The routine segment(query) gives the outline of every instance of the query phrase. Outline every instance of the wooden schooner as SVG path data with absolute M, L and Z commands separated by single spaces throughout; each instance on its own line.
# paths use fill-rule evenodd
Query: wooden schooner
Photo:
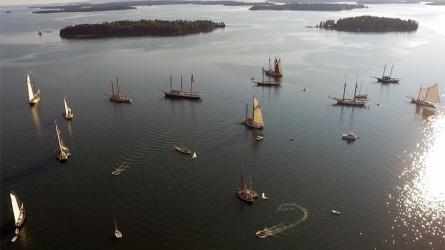
M 263 68 L 264 73 L 268 76 L 277 78 L 282 77 L 282 71 L 281 60 L 279 57 L 275 57 L 274 62 L 274 66 L 272 70 L 272 67 L 270 57 L 269 58 L 269 68 L 268 70 L 264 70 Z
M 30 105 L 32 105 L 37 104 L 40 100 L 40 90 L 36 88 L 34 81 L 33 81 L 31 76 L 31 72 L 28 71 L 27 74 L 27 79 L 28 97 L 28 101 Z
M 371 76 L 370 77 L 377 79 L 377 82 L 386 83 L 400 83 L 398 82 L 402 79 L 398 78 L 394 78 L 392 77 L 393 65 L 391 65 L 390 75 L 385 75 L 386 67 L 386 65 L 385 64 L 383 72 L 381 77 Z
M 116 78 L 116 81 L 117 93 L 114 92 L 114 84 L 112 80 L 111 82 L 112 90 L 112 94 L 110 97 L 110 101 L 118 103 L 132 103 L 132 99 L 128 96 L 122 96 L 120 95 L 120 91 L 119 87 L 118 78 Z
M 365 106 L 366 102 L 366 99 L 360 98 L 356 98 L 357 85 L 357 81 L 356 83 L 353 97 L 352 99 L 346 98 L 345 99 L 346 82 L 346 80 L 344 84 L 343 94 L 342 98 L 332 97 L 331 98 L 335 100 L 337 105 L 354 106 Z
M 181 141 L 181 137 L 179 137 L 179 144 L 175 145 L 173 145 L 175 150 L 181 153 L 187 154 L 191 154 L 192 152 L 193 151 L 189 148 L 183 145 L 182 145 Z
M 249 186 L 244 184 L 244 179 L 242 174 L 241 176 L 241 186 L 236 190 L 236 194 L 238 198 L 245 202 L 249 204 L 251 204 L 255 201 L 254 200 L 258 198 L 258 194 L 254 191 L 252 189 L 251 184 L 251 180 Z
M 248 116 L 248 104 L 246 104 L 246 109 L 245 120 L 241 123 L 251 128 L 260 129 L 262 129 L 264 126 L 264 122 L 262 114 L 261 107 L 260 103 L 258 101 L 255 96 L 253 96 L 252 113 L 252 117 L 250 118 L 246 117 Z
M 434 84 L 434 85 L 424 88 L 420 87 L 419 92 L 417 97 L 407 97 L 410 98 L 412 103 L 416 103 L 416 104 L 425 106 L 433 108 L 436 108 L 435 103 L 439 103 L 440 101 L 439 93 L 438 84 Z
M 11 201 L 14 218 L 14 225 L 17 229 L 21 227 L 24 224 L 26 216 L 23 202 L 20 201 L 17 195 L 14 191 L 11 191 L 10 194 Z M 16 234 L 18 234 L 18 230 L 16 230 Z
M 65 97 L 64 99 L 64 112 L 63 114 L 66 119 L 66 120 L 70 120 L 73 119 L 74 114 L 73 113 L 71 109 L 72 108 L 69 108 Z
M 56 121 L 54 121 L 56 131 L 56 135 L 58 140 L 58 146 L 59 146 L 56 152 L 57 152 L 58 159 L 61 161 L 66 161 L 71 155 L 69 148 L 66 147 L 63 142 L 61 138 L 61 134 L 59 129 L 58 128 Z
M 265 80 L 265 70 L 266 69 L 262 68 L 262 80 L 260 81 L 255 81 L 253 77 L 252 78 L 252 82 L 258 85 L 259 86 L 264 86 L 269 87 L 280 86 L 281 84 L 281 83 L 280 79 L 274 78 L 270 78 L 267 80 Z
M 190 90 L 188 91 L 183 91 L 183 82 L 182 77 L 181 75 L 180 82 L 180 89 L 173 89 L 172 84 L 172 76 L 170 76 L 170 90 L 165 90 L 161 91 L 165 94 L 165 97 L 170 98 L 186 99 L 199 100 L 203 94 L 201 92 L 197 91 L 193 91 L 192 86 L 193 88 L 193 83 L 195 82 L 195 78 L 193 74 L 191 75 L 190 84 Z

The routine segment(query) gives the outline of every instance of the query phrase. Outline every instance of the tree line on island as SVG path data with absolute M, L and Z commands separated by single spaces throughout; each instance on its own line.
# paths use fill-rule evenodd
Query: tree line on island
M 210 32 L 218 28 L 225 28 L 225 24 L 222 22 L 219 23 L 207 20 L 194 20 L 196 21 L 180 20 L 169 21 L 161 20 L 145 20 L 144 19 L 135 21 L 125 20 L 121 21 L 105 22 L 101 24 L 81 24 L 72 26 L 68 26 L 60 30 L 60 36 L 63 38 L 79 38 L 77 39 L 86 38 L 96 38 L 119 37 L 153 36 L 180 36 L 193 34 Z
M 332 30 L 340 31 L 359 32 L 410 32 L 418 30 L 418 22 L 414 20 L 409 19 L 407 20 L 403 20 L 399 18 L 393 18 L 370 16 L 366 15 L 366 16 L 351 17 L 345 18 L 340 19 L 336 21 L 334 20 L 321 21 L 316 27 L 318 28 Z

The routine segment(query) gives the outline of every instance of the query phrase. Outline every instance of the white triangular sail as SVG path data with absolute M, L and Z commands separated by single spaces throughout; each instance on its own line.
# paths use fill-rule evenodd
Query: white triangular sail
M 57 123 L 55 123 L 56 132 L 58 141 L 59 147 L 60 152 L 63 152 L 64 147 L 63 144 L 60 134 L 60 132 L 58 128 Z
M 65 113 L 65 115 L 67 115 L 71 113 L 71 109 L 69 108 L 65 98 L 64 99 Z
M 253 99 L 253 121 L 254 125 L 255 123 L 260 125 L 264 125 L 264 122 L 261 109 L 261 106 L 255 96 Z
M 32 83 L 29 71 L 27 74 L 27 81 L 28 93 L 29 101 L 32 101 L 34 99 L 34 95 Z
M 20 209 L 19 202 L 15 194 L 11 192 L 10 195 L 13 211 L 14 216 L 15 224 L 19 223 Z
M 429 87 L 424 100 L 432 103 L 436 103 L 440 102 L 438 87 L 438 84 L 434 84 L 433 86 Z
M 417 100 L 423 100 L 425 98 L 426 88 L 422 88 L 422 86 L 419 90 L 419 91 L 418 95 Z

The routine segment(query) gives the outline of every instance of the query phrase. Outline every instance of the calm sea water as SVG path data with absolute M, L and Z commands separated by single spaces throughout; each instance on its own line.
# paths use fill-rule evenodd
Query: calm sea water
M 342 12 L 252 12 L 243 7 L 201 6 L 155 6 L 126 11 L 33 15 L 30 9 L 12 8 L 11 14 L 0 13 L 1 93 L 1 246 L 6 249 L 332 249 L 445 249 L 445 215 L 445 120 L 443 103 L 434 112 L 411 105 L 405 96 L 416 95 L 420 85 L 439 83 L 443 101 L 445 97 L 445 7 L 414 5 L 372 5 L 365 9 Z M 208 19 L 225 22 L 228 28 L 207 34 L 167 38 L 130 38 L 87 40 L 61 40 L 58 35 L 58 29 L 71 24 L 142 18 L 177 19 Z M 361 14 L 417 19 L 421 26 L 416 33 L 359 34 L 324 31 L 304 27 L 323 20 Z M 159 90 L 168 86 L 168 77 L 171 73 L 177 83 L 181 73 L 187 83 L 192 72 L 198 81 L 194 86 L 205 94 L 201 102 L 166 100 Z M 267 65 L 268 56 L 281 56 L 285 75 L 280 88 L 258 88 L 249 83 L 251 76 L 260 77 L 260 68 Z M 370 98 L 369 108 L 334 107 L 328 96 L 341 96 L 345 76 L 348 82 L 347 95 L 352 95 L 356 75 Z M 245 103 L 250 101 L 256 95 L 262 104 L 265 127 L 261 132 L 249 130 L 238 123 L 244 115 Z M 242 173 L 251 178 L 254 189 L 268 194 L 269 200 L 249 206 L 239 201 L 234 193 Z M 25 204 L 27 220 L 16 242 L 12 244 L 13 220 L 9 197 L 9 190 L 14 190 Z M 111 93 L 109 81 L 119 76 L 122 92 L 133 97 L 134 105 L 111 104 L 104 93 Z M 73 156 L 65 163 L 58 162 L 54 152 L 56 145 L 53 120 L 58 121 L 65 142 Z M 26 101 L 25 70 L 31 70 L 42 97 L 38 106 L 30 107 Z M 384 64 L 395 64 L 393 75 L 403 78 L 399 85 L 383 85 L 373 82 L 369 75 L 380 75 Z M 256 230 L 280 224 L 285 231 L 275 237 L 259 240 L 255 238 Z M 179 138 L 199 154 L 195 161 L 174 151 L 172 146 Z M 75 113 L 74 121 L 66 122 L 62 117 L 64 95 Z M 340 139 L 341 133 L 352 129 L 362 138 L 349 145 Z M 114 217 L 125 236 L 120 242 L 112 239 Z M 130 167 L 119 177 L 111 176 L 112 169 L 124 161 Z M 330 209 L 342 210 L 343 216 L 332 216 Z M 264 141 L 258 144 L 254 137 L 259 134 L 264 134 Z M 37 35 L 38 29 L 44 32 L 42 38 Z

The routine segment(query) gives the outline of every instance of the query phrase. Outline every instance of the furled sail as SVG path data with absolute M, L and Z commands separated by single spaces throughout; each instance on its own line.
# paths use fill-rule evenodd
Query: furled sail
M 260 125 L 264 125 L 264 122 L 261 109 L 261 106 L 255 96 L 253 99 L 253 123 L 259 124 Z
M 433 86 L 429 87 L 427 92 L 426 93 L 425 97 L 425 101 L 432 102 L 432 103 L 436 103 L 440 102 L 439 96 L 438 85 L 439 84 L 434 84 Z
M 28 71 L 27 76 L 27 83 L 28 91 L 29 101 L 32 101 L 34 97 L 33 87 L 32 84 L 30 74 Z
M 16 226 L 19 223 L 20 211 L 19 201 L 15 194 L 16 193 L 11 192 L 10 195 L 13 211 L 14 218 Z
M 423 100 L 425 98 L 426 88 L 422 88 L 422 86 L 419 91 L 419 93 L 417 99 L 418 100 Z

